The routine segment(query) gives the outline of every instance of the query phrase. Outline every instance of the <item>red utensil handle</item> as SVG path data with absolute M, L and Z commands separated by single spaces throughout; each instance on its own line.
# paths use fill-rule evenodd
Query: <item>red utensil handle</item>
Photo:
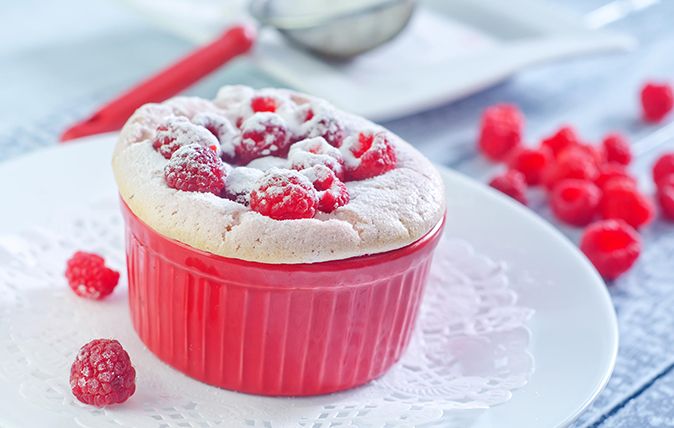
M 61 137 L 62 142 L 72 139 L 104 132 L 109 132 L 120 129 L 129 117 L 137 108 L 146 103 L 162 101 L 175 95 L 201 79 L 232 59 L 249 51 L 255 40 L 255 31 L 251 26 L 243 25 L 237 25 L 228 29 L 217 39 L 191 53 L 177 62 L 137 85 L 103 106 L 87 119 L 74 125 L 63 133 Z

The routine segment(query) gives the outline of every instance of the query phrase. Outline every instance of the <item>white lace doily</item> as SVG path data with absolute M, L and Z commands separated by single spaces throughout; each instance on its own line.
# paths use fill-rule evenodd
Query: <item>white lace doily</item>
M 505 267 L 477 253 L 465 242 L 444 238 L 438 248 L 414 336 L 403 358 L 383 377 L 363 387 L 333 395 L 303 398 L 274 398 L 245 395 L 215 388 L 191 379 L 163 364 L 144 347 L 132 329 L 126 301 L 127 292 L 124 277 L 111 297 L 101 302 L 88 301 L 75 296 L 66 285 L 63 274 L 66 259 L 77 249 L 100 252 L 110 265 L 124 272 L 123 227 L 116 200 L 93 204 L 88 210 L 18 236 L 0 239 L 0 389 L 12 388 L 10 397 L 31 402 L 43 413 L 55 412 L 72 418 L 79 426 L 95 428 L 116 427 L 159 427 L 166 428 L 230 426 L 270 427 L 300 426 L 305 427 L 356 426 L 360 427 L 439 426 L 458 415 L 457 409 L 481 409 L 508 401 L 512 391 L 525 385 L 533 369 L 533 358 L 528 352 L 529 332 L 525 326 L 533 311 L 517 305 L 517 296 L 510 287 Z M 80 346 L 96 337 L 116 337 L 128 351 L 137 370 L 137 392 L 126 404 L 103 409 L 84 406 L 71 396 L 68 383 L 69 368 Z

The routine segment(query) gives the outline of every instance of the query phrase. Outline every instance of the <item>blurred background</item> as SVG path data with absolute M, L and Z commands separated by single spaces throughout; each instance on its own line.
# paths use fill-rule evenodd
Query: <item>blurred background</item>
M 346 61 L 322 60 L 287 41 L 268 26 L 261 28 L 251 51 L 200 80 L 184 93 L 211 98 L 222 84 L 293 87 L 328 99 L 338 105 L 376 120 L 408 140 L 437 163 L 455 169 L 482 181 L 499 169 L 478 156 L 475 145 L 480 115 L 488 105 L 507 102 L 519 106 L 526 118 L 525 141 L 535 143 L 564 124 L 573 124 L 585 141 L 598 142 L 608 131 L 618 131 L 630 139 L 635 157 L 631 173 L 647 179 L 654 158 L 674 146 L 674 128 L 668 120 L 653 126 L 640 120 L 639 91 L 644 81 L 674 81 L 674 2 L 651 0 L 549 0 L 478 1 L 439 0 L 417 2 L 399 35 L 383 46 Z M 230 26 L 239 23 L 258 27 L 247 2 L 236 0 L 61 0 L 57 2 L 26 0 L 0 2 L 0 161 L 56 144 L 62 132 L 129 88 L 220 35 Z M 654 310 L 656 303 L 670 294 L 674 276 L 671 267 L 671 226 L 659 221 L 642 233 L 647 247 L 639 266 L 610 289 L 620 319 L 621 351 L 615 374 L 605 391 L 573 426 L 611 427 L 674 426 L 674 314 L 670 309 Z M 341 13 L 352 8 L 370 8 L 377 0 L 349 0 L 344 2 L 283 0 L 275 3 L 273 13 L 310 17 L 322 12 Z M 542 216 L 552 218 L 547 206 L 533 204 Z M 384 31 L 388 22 L 376 20 L 374 25 Z M 363 26 L 352 27 L 354 36 Z M 295 25 L 281 20 L 276 25 Z M 563 229 L 573 239 L 574 231 Z

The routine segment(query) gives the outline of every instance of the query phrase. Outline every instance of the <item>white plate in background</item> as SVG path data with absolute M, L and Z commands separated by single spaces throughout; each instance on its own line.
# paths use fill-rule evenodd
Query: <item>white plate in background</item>
M 590 30 L 583 24 L 583 20 L 556 5 L 537 0 L 425 0 L 420 2 L 408 27 L 393 41 L 348 63 L 338 64 L 325 62 L 287 43 L 272 29 L 263 30 L 249 60 L 276 79 L 296 89 L 327 99 L 342 108 L 375 120 L 388 120 L 435 107 L 482 90 L 532 65 L 574 56 L 627 50 L 635 44 L 631 37 L 602 30 Z M 229 23 L 249 19 L 243 14 L 242 0 L 170 0 L 159 2 L 151 0 L 124 0 L 165 28 L 197 43 L 203 43 L 219 35 Z

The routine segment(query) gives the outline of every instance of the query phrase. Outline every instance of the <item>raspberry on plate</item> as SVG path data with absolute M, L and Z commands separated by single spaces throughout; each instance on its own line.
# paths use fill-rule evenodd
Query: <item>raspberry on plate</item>
M 524 120 L 522 113 L 516 106 L 508 104 L 498 104 L 487 108 L 483 113 L 480 128 L 478 140 L 478 148 L 487 158 L 493 161 L 502 161 L 506 159 L 511 152 L 521 144 Z
M 528 203 L 526 195 L 527 185 L 523 174 L 518 171 L 510 170 L 505 173 L 492 178 L 489 183 L 490 186 L 511 197 L 524 205 Z
M 585 180 L 571 179 L 566 179 L 559 182 L 554 188 L 551 194 L 550 204 L 553 214 L 560 220 L 568 224 L 575 226 L 584 226 L 590 223 L 597 214 L 597 210 L 601 196 L 601 191 L 591 182 Z
M 344 140 L 344 143 L 341 149 L 345 164 L 346 176 L 348 180 L 362 180 L 374 177 L 385 173 L 395 168 L 397 161 L 397 157 L 395 149 L 385 132 L 381 131 L 377 132 L 366 131 L 368 132 L 360 132 L 355 136 L 351 136 Z
M 260 113 L 256 113 L 243 122 L 241 130 L 241 140 L 236 147 L 236 154 L 239 163 L 244 165 L 257 158 L 272 155 L 276 156 L 285 154 L 289 143 L 289 129 L 284 119 L 275 113 L 265 112 Z
M 278 106 L 276 101 L 273 97 L 267 96 L 256 96 L 251 99 L 251 108 L 254 113 L 260 112 L 276 112 Z
M 284 220 L 306 218 L 310 218 L 315 215 L 318 199 L 316 191 L 310 181 L 304 176 L 296 171 L 272 168 L 260 178 L 250 196 L 250 208 L 263 215 L 278 220 Z
M 225 161 L 233 161 L 235 156 L 235 145 L 240 135 L 239 130 L 224 116 L 208 112 L 196 114 L 192 119 L 192 123 L 204 127 L 214 135 L 218 140 L 220 144 L 220 153 Z
M 83 346 L 79 351 L 71 367 L 70 376 L 70 386 L 74 396 L 83 403 L 100 407 L 124 402 L 134 394 L 136 388 L 135 381 L 136 373 L 128 354 L 117 340 L 111 339 L 95 339 Z
M 523 148 L 516 151 L 514 155 L 509 159 L 508 164 L 511 169 L 519 171 L 523 174 L 528 185 L 534 186 L 540 183 L 543 172 L 550 162 L 551 158 L 550 152 L 546 149 L 540 148 Z
M 641 249 L 639 234 L 628 224 L 620 220 L 603 220 L 594 223 L 587 227 L 583 234 L 580 244 L 580 249 L 588 258 L 603 277 L 609 280 L 613 280 L 631 268 L 639 256 Z
M 609 182 L 605 185 L 600 203 L 600 210 L 601 216 L 605 219 L 620 219 L 636 229 L 640 228 L 651 221 L 654 215 L 654 209 L 650 200 L 639 191 L 637 187 L 628 180 L 618 179 Z
M 663 216 L 667 221 L 674 221 L 674 175 L 669 175 L 658 182 L 656 197 Z
M 340 207 L 345 205 L 349 202 L 350 198 L 346 185 L 340 180 L 330 168 L 319 164 L 303 170 L 300 172 L 309 179 L 318 193 L 318 202 L 317 209 L 322 212 L 329 213 Z
M 662 180 L 669 176 L 674 174 L 674 153 L 667 153 L 660 156 L 657 160 L 653 167 L 652 172 L 653 180 L 656 185 Z
M 644 120 L 648 122 L 659 122 L 671 111 L 674 105 L 674 98 L 672 88 L 668 83 L 663 83 L 647 82 L 642 88 L 640 94 Z
M 104 258 L 96 254 L 82 251 L 77 251 L 67 262 L 65 274 L 67 280 L 70 287 L 78 296 L 91 299 L 98 300 L 102 299 L 112 293 L 118 283 L 120 275 L 118 272 L 105 266 Z
M 565 179 L 578 179 L 590 181 L 594 181 L 598 174 L 598 169 L 593 159 L 586 154 L 581 152 L 565 152 L 560 155 L 558 160 L 550 165 L 544 172 L 542 182 L 548 190 L 552 190 L 559 182 Z
M 610 133 L 603 138 L 602 145 L 605 156 L 605 160 L 610 163 L 616 163 L 624 166 L 629 165 L 632 159 L 632 154 L 630 146 L 626 139 L 621 134 L 615 133 Z
M 331 169 L 340 180 L 344 178 L 344 162 L 340 150 L 332 146 L 322 137 L 313 137 L 315 138 L 306 139 L 293 144 L 290 148 L 288 158 L 291 169 L 302 170 L 317 165 L 323 165 Z
M 209 192 L 216 195 L 220 195 L 224 187 L 225 170 L 223 161 L 211 150 L 193 143 L 192 145 L 184 146 L 177 150 L 166 165 L 164 169 L 164 174 L 165 180 L 168 186 L 177 190 L 199 192 Z
M 561 152 L 570 147 L 579 144 L 580 140 L 574 128 L 568 125 L 564 125 L 558 129 L 555 133 L 548 137 L 542 139 L 540 144 L 541 148 L 548 148 L 554 157 L 557 157 Z
M 204 147 L 207 147 L 217 153 L 220 149 L 220 144 L 216 137 L 206 129 L 191 122 L 186 117 L 168 117 L 165 122 L 157 127 L 155 135 L 152 140 L 152 146 L 156 150 L 166 159 L 170 159 L 173 153 L 181 147 L 190 144 L 197 144 Z
M 635 186 L 637 185 L 637 181 L 627 170 L 624 166 L 614 163 L 607 163 L 599 167 L 599 172 L 594 182 L 602 191 L 608 183 L 614 180 L 628 180 Z
M 300 133 L 301 139 L 320 137 L 324 138 L 331 146 L 340 148 L 346 135 L 345 125 L 336 117 L 335 113 L 327 109 L 320 108 L 314 107 L 308 107 L 304 111 L 304 121 L 300 126 Z

